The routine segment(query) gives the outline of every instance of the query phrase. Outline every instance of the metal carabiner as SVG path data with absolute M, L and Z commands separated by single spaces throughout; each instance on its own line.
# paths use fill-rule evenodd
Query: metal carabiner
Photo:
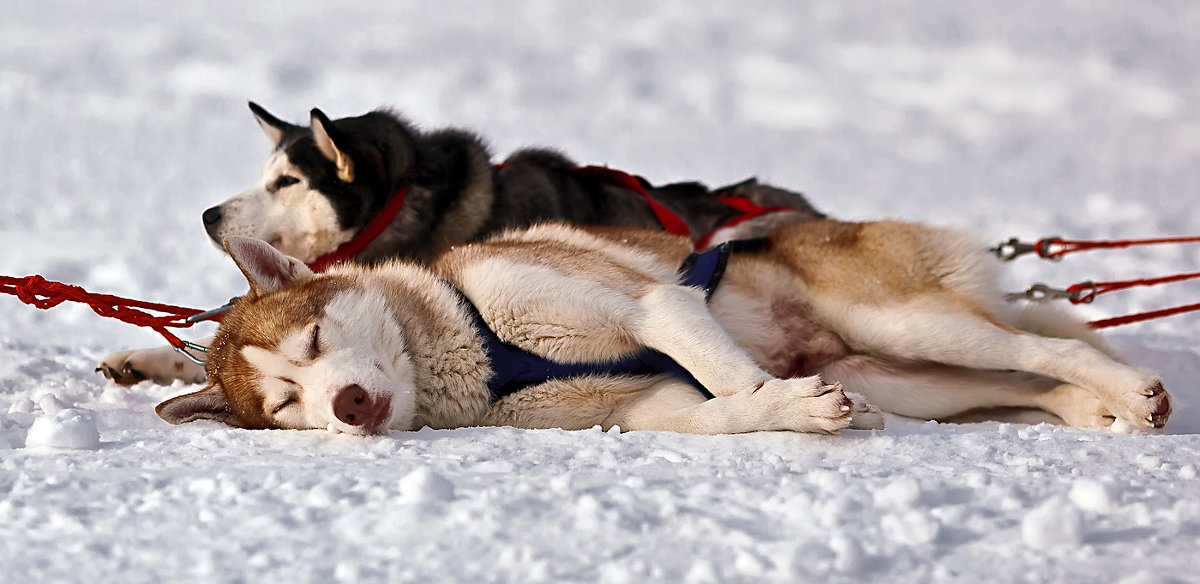
M 1041 239 L 1033 243 L 1025 243 L 1014 237 L 1005 242 L 1000 243 L 988 250 L 999 258 L 1005 261 L 1010 261 L 1026 254 L 1035 253 L 1041 258 L 1053 261 L 1061 261 L 1061 256 L 1050 251 L 1050 245 L 1061 245 L 1062 240 L 1060 236 L 1053 236 Z
M 1066 290 L 1055 288 L 1043 283 L 1036 283 L 1022 292 L 1012 293 L 1005 294 L 1005 299 L 1010 302 L 1018 300 L 1027 300 L 1037 302 L 1043 302 L 1053 300 L 1066 299 L 1071 300 L 1074 296 L 1074 294 Z
M 183 346 L 172 346 L 174 350 L 195 364 L 203 366 L 206 365 L 207 361 L 196 356 L 189 352 L 189 350 L 196 351 L 202 353 L 208 353 L 208 347 L 191 341 L 181 339 L 180 341 Z
M 1017 237 L 1012 237 L 1006 242 L 1002 242 L 993 247 L 988 250 L 1001 259 L 1005 261 L 1010 261 L 1025 254 L 1038 252 L 1036 245 L 1022 242 Z

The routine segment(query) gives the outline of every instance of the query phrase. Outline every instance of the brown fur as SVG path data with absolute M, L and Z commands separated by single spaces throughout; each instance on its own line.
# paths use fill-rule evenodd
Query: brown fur
M 1014 312 L 999 302 L 989 261 L 971 239 L 957 232 L 892 221 L 857 223 L 816 220 L 785 225 L 754 251 L 735 252 L 707 309 L 697 291 L 676 286 L 675 268 L 688 252 L 689 241 L 657 232 L 609 228 L 583 229 L 554 225 L 507 233 L 485 242 L 455 248 L 436 260 L 431 270 L 394 262 L 371 270 L 348 266 L 321 277 L 288 273 L 295 259 L 254 260 L 254 252 L 232 253 L 256 290 L 226 317 L 213 350 L 209 389 L 163 403 L 159 413 L 177 423 L 205 416 L 249 427 L 272 426 L 256 368 L 242 356 L 247 345 L 281 352 L 280 341 L 325 315 L 332 298 L 358 291 L 383 294 L 388 313 L 370 316 L 401 332 L 413 373 L 415 403 L 402 428 L 508 424 L 531 427 L 661 429 L 707 433 L 761 430 L 832 431 L 847 427 L 878 427 L 878 413 L 861 398 L 816 376 L 834 380 L 900 414 L 944 419 L 982 408 L 1040 408 L 1076 425 L 1106 425 L 1118 418 L 1139 427 L 1162 427 L 1170 413 L 1170 401 L 1156 376 L 1115 362 L 1101 340 L 1077 322 L 1036 309 Z M 485 384 L 491 372 L 479 338 L 451 285 L 460 289 L 504 342 L 559 361 L 616 361 L 646 347 L 663 351 L 685 367 L 717 397 L 708 401 L 684 383 L 658 376 L 599 376 L 544 382 L 492 403 Z M 238 245 L 252 251 L 263 247 L 248 240 Z M 219 409 L 221 392 L 228 399 L 228 413 Z

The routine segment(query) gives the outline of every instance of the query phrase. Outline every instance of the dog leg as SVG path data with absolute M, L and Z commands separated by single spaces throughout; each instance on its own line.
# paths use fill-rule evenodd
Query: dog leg
M 771 380 L 733 394 L 706 400 L 689 385 L 675 380 L 662 381 L 640 393 L 625 406 L 615 411 L 604 423 L 606 428 L 616 424 L 624 430 L 654 430 L 701 434 L 725 434 L 761 431 L 787 431 L 821 433 L 833 433 L 846 428 L 859 427 L 882 428 L 882 417 L 862 401 L 856 401 L 846 394 L 838 384 L 826 384 L 815 377 Z
M 877 309 L 859 307 L 854 309 L 847 337 L 854 347 L 903 359 L 932 362 L 969 368 L 1025 371 L 1084 388 L 1092 392 L 1112 414 L 1137 427 L 1163 427 L 1170 413 L 1170 401 L 1159 378 L 1145 371 L 1119 363 L 1085 341 L 1073 339 L 1043 337 L 992 323 L 983 318 L 964 313 L 931 312 L 917 307 L 893 307 L 885 314 Z
M 129 386 L 148 379 L 158 384 L 167 385 L 178 379 L 186 383 L 203 383 L 205 379 L 204 366 L 195 363 L 181 355 L 170 346 L 115 352 L 104 357 L 95 370 L 119 385 Z M 207 337 L 196 342 L 207 347 L 211 344 L 212 337 Z
M 936 364 L 898 363 L 856 354 L 823 367 L 822 374 L 843 384 L 847 391 L 859 391 L 867 395 L 871 402 L 890 412 L 917 418 L 946 420 L 968 411 L 1009 407 L 1038 409 L 1053 414 L 1068 425 L 1085 427 L 1110 426 L 1115 418 L 1094 393 L 1078 386 L 1023 372 L 1003 371 L 987 371 Z
M 739 346 L 710 314 L 703 298 L 698 291 L 680 286 L 661 286 L 640 298 L 646 317 L 634 330 L 639 342 L 669 356 L 686 369 L 717 397 L 735 395 L 775 378 L 756 364 L 743 348 Z

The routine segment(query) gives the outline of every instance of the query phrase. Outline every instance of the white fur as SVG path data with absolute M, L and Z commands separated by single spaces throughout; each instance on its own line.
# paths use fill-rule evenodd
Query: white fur
M 376 293 L 344 290 L 325 307 L 324 316 L 316 322 L 287 336 L 272 351 L 250 345 L 243 348 L 243 355 L 262 375 L 261 387 L 266 395 L 265 407 L 269 412 L 275 404 L 282 403 L 290 392 L 298 392 L 301 396 L 296 406 L 285 409 L 277 419 L 286 427 L 332 428 L 349 433 L 362 433 L 363 427 L 342 423 L 334 413 L 332 403 L 338 392 L 349 385 L 360 385 L 375 400 L 389 399 L 391 404 L 391 415 L 384 427 L 408 428 L 414 415 L 415 405 L 412 363 L 406 354 L 404 340 L 384 299 Z M 307 356 L 314 326 L 319 326 L 322 351 L 316 360 L 309 360 Z
M 636 300 L 598 283 L 569 277 L 550 268 L 498 259 L 482 261 L 462 269 L 459 283 L 465 295 L 473 302 L 501 339 L 549 358 L 564 361 L 593 361 L 620 346 L 632 346 L 634 335 L 631 325 L 641 317 L 645 309 Z M 586 342 L 561 343 L 564 338 L 586 339 Z M 586 302 L 563 302 L 564 299 L 586 299 Z
M 217 237 L 223 239 L 234 236 L 243 236 L 267 241 L 284 253 L 308 263 L 314 261 L 320 254 L 313 250 L 331 250 L 354 237 L 353 231 L 341 229 L 334 209 L 325 195 L 311 188 L 306 175 L 293 164 L 284 151 L 276 151 L 264 162 L 260 179 L 254 186 L 221 204 L 223 220 Z M 271 192 L 270 188 L 282 175 L 298 178 L 298 182 Z

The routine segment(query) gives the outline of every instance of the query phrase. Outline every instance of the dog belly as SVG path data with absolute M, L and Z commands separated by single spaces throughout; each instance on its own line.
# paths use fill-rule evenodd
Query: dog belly
M 765 370 L 773 376 L 785 378 L 813 375 L 826 365 L 850 354 L 849 348 L 839 336 L 810 317 L 806 309 L 789 301 L 767 299 L 733 290 L 718 290 L 710 306 L 711 314 L 739 345 Z

